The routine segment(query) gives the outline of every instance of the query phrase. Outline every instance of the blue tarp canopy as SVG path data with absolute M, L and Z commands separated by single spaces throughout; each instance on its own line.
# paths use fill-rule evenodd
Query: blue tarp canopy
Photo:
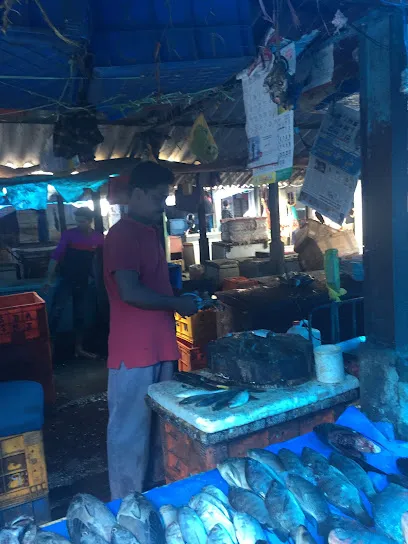
M 177 92 L 189 94 L 221 85 L 251 62 L 255 49 L 252 25 L 251 0 L 154 0 L 143 2 L 130 0 L 30 0 L 23 2 L 8 0 L 7 4 L 12 7 L 7 16 L 6 33 L 0 36 L 0 112 L 5 110 L 66 109 L 77 100 L 78 93 L 92 63 L 93 77 L 87 93 L 89 101 L 93 103 L 111 119 L 120 117 L 137 109 L 137 101 L 151 95 L 165 95 Z

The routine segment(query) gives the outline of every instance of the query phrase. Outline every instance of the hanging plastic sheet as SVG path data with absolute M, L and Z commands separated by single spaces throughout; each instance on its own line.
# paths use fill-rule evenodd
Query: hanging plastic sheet
M 72 176 L 68 179 L 61 179 L 57 182 L 54 182 L 53 185 L 58 193 L 61 195 L 65 202 L 74 202 L 79 201 L 85 189 L 89 189 L 94 192 L 98 191 L 102 185 L 104 185 L 108 180 L 90 181 L 83 181 L 79 184 L 73 183 Z
M 38 183 L 28 183 L 17 185 L 7 186 L 7 196 L 10 203 L 16 210 L 28 210 L 26 209 L 43 210 L 47 208 L 47 190 L 48 184 L 44 182 Z

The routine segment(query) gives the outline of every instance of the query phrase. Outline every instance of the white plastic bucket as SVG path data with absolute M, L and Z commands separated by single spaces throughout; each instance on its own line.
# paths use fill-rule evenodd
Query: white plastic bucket
M 308 340 L 310 339 L 309 335 L 308 320 L 304 320 L 293 323 L 293 326 L 288 329 L 287 334 L 299 335 Z M 311 333 L 312 331 L 312 341 L 313 347 L 317 347 L 317 346 L 321 345 L 321 334 L 319 330 L 312 328 Z
M 342 350 L 340 346 L 328 344 L 315 347 L 314 350 L 315 365 L 316 371 L 316 377 L 319 382 L 330 384 L 335 384 L 344 381 L 345 376 Z

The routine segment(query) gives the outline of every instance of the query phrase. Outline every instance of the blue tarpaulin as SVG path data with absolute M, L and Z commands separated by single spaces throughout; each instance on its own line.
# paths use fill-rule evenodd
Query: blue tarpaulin
M 408 457 L 408 443 L 394 440 L 392 426 L 388 424 L 374 424 L 368 420 L 364 414 L 354 407 L 350 407 L 342 414 L 337 423 L 359 431 L 383 446 L 382 452 L 378 454 L 366 455 L 367 461 L 372 465 L 386 472 L 393 473 L 398 473 L 395 461 L 399 457 Z M 177 507 L 187 504 L 190 498 L 201 490 L 204 486 L 212 484 L 227 492 L 229 488 L 216 469 L 208 472 L 149 491 L 145 494 L 157 508 L 167 504 L 171 504 Z M 323 445 L 313 432 L 288 441 L 270 446 L 266 449 L 276 452 L 285 447 L 299 454 L 307 446 L 319 452 L 328 457 L 332 451 L 329 447 Z M 65 521 L 58 521 L 46 527 L 46 531 L 53 531 L 69 538 Z M 386 477 L 369 473 L 378 489 L 386 486 Z M 121 501 L 114 501 L 107 506 L 117 515 Z M 323 539 L 318 536 L 313 527 L 309 525 L 309 529 L 319 544 L 323 544 Z M 279 544 L 279 540 L 273 535 L 269 542 Z M 365 496 L 361 497 L 370 512 L 370 506 Z M 333 508 L 336 513 L 340 513 Z

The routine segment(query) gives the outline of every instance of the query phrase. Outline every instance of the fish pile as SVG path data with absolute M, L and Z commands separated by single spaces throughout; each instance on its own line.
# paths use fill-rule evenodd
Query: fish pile
M 316 435 L 334 450 L 328 458 L 306 446 L 299 455 L 284 447 L 276 453 L 261 449 L 249 449 L 246 457 L 227 459 L 218 465 L 218 471 L 229 487 L 227 494 L 214 485 L 206 485 L 183 506 L 164 505 L 158 511 L 142 493 L 132 493 L 123 500 L 116 517 L 99 499 L 87 494 L 80 494 L 74 497 L 68 509 L 66 520 L 70 541 L 75 544 L 272 544 L 278 541 L 296 544 L 317 544 L 312 534 L 331 544 L 408 544 L 408 489 L 391 482 L 381 493 L 375 488 L 366 471 L 377 470 L 364 461 L 364 452 L 378 453 L 380 446 L 366 437 L 348 428 L 325 423 L 315 429 Z M 30 518 L 20 517 L 0 530 L 0 544 L 70 544 L 63 536 L 38 529 Z
M 212 409 L 212 411 L 217 411 L 229 408 L 235 408 L 245 405 L 249 400 L 253 400 L 255 397 L 251 396 L 248 390 L 239 388 L 231 388 L 227 390 L 220 390 L 217 392 L 209 392 L 201 394 L 193 394 L 183 399 L 178 403 L 182 406 L 190 405 L 196 407 L 207 407 Z

